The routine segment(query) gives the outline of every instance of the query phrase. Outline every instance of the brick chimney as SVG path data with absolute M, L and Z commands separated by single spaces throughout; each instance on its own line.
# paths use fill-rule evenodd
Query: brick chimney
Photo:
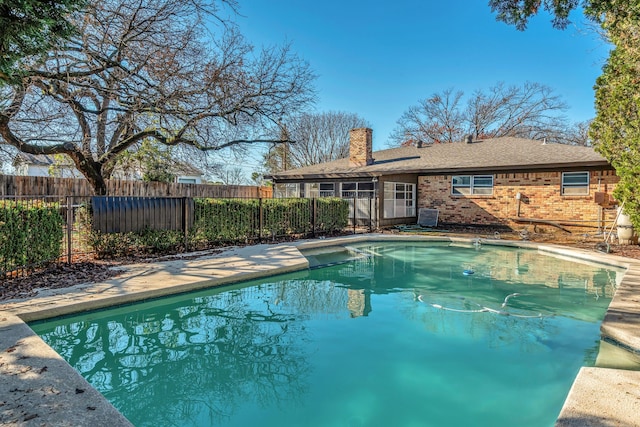
M 373 164 L 374 159 L 372 157 L 372 129 L 368 128 L 357 128 L 349 131 L 350 138 L 349 163 L 351 167 L 364 166 Z

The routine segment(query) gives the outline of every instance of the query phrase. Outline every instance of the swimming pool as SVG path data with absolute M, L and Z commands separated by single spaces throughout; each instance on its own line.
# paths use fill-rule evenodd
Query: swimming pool
M 311 264 L 329 266 L 175 297 L 32 324 L 32 328 L 136 425 L 345 425 L 350 426 L 427 425 L 553 425 L 578 368 L 594 363 L 599 341 L 599 325 L 622 270 L 561 259 L 528 250 L 467 245 L 460 247 L 444 243 L 368 243 L 346 247 L 307 251 Z

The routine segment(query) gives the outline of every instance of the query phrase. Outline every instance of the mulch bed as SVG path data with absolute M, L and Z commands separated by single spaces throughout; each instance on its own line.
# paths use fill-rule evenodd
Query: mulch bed
M 25 298 L 37 295 L 39 289 L 48 289 L 63 288 L 84 283 L 93 283 L 105 280 L 116 276 L 122 272 L 112 269 L 112 265 L 105 263 L 101 263 L 84 261 L 69 264 L 65 263 L 60 263 L 52 264 L 43 269 L 31 273 L 25 276 L 6 279 L 0 283 L 0 301 L 18 298 Z

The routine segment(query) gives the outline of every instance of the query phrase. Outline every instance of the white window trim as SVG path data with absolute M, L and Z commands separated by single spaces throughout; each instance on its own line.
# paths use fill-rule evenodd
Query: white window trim
M 574 172 L 562 172 L 561 183 L 561 196 L 583 196 L 589 194 L 590 182 L 590 175 L 589 171 L 578 171 Z M 572 175 L 582 174 L 586 174 L 587 179 L 585 184 L 571 184 L 565 183 L 565 176 L 569 174 L 574 174 Z M 584 188 L 584 192 L 568 193 L 567 195 L 566 190 L 568 188 Z
M 355 198 L 360 199 L 372 199 L 375 195 L 375 185 L 370 181 L 346 181 L 340 183 L 340 191 L 339 193 L 341 198 L 351 199 Z M 344 184 L 355 184 L 355 190 L 344 190 Z M 371 186 L 371 189 L 362 188 L 360 187 L 365 186 Z M 345 195 L 345 193 L 356 193 L 354 194 L 349 194 Z
M 493 191 L 495 183 L 494 176 L 492 175 L 453 175 L 451 178 L 451 195 L 459 197 L 466 196 L 489 196 L 493 195 Z M 474 182 L 476 178 L 488 178 L 489 176 L 491 179 L 491 187 L 483 186 L 479 186 L 476 188 L 490 188 L 492 192 L 488 193 L 474 193 Z M 453 182 L 455 177 L 469 177 L 469 186 L 454 186 Z M 456 187 L 461 188 L 469 188 L 469 194 L 455 193 L 454 190 Z
M 385 219 L 400 218 L 412 217 L 415 216 L 416 210 L 416 184 L 412 183 L 387 181 L 383 185 L 384 196 L 382 213 Z M 411 198 L 396 199 L 396 184 L 401 184 L 405 185 L 404 194 L 411 193 Z M 411 200 L 411 206 L 403 205 L 403 215 L 398 214 L 399 207 L 396 202 L 399 200 Z M 393 211 L 392 216 L 387 216 L 387 209 L 391 207 Z M 390 191 L 386 189 L 387 185 L 392 185 L 394 190 Z M 413 210 L 413 215 L 407 215 L 407 210 Z M 410 186 L 409 190 L 405 188 Z
M 308 198 L 312 198 L 317 197 L 321 198 L 324 197 L 335 197 L 335 193 L 336 185 L 334 182 L 310 182 L 304 184 L 304 196 Z M 321 190 L 322 186 L 330 186 L 332 190 Z M 317 188 L 312 188 L 313 186 L 317 186 Z

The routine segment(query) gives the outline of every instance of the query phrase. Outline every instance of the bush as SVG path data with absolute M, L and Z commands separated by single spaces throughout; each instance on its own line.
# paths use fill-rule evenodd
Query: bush
M 205 247 L 220 244 L 255 241 L 261 238 L 272 238 L 285 236 L 308 235 L 313 232 L 313 200 L 300 198 L 284 199 L 201 199 L 194 199 L 195 212 L 194 221 L 188 232 L 188 243 L 190 247 Z M 102 233 L 91 229 L 91 213 L 89 208 L 82 208 L 78 215 L 84 240 L 95 252 L 99 258 L 117 257 L 140 253 L 168 253 L 183 250 L 184 236 L 181 231 L 159 230 L 145 230 L 141 232 L 119 233 Z M 338 198 L 316 198 L 315 233 L 331 233 L 343 229 L 348 223 L 348 202 Z
M 339 231 L 348 226 L 349 203 L 345 200 L 338 198 L 320 198 L 316 200 L 316 232 L 321 233 L 331 233 Z
M 184 246 L 184 232 L 173 230 L 158 230 L 146 229 L 139 232 L 113 233 L 104 233 L 92 229 L 91 217 L 91 207 L 83 206 L 78 211 L 77 218 L 78 226 L 83 244 L 87 245 L 95 252 L 96 257 L 100 259 L 122 257 L 137 254 L 150 254 L 178 252 Z
M 312 199 L 291 198 L 289 199 L 265 199 L 263 202 L 263 235 L 275 237 L 294 235 L 308 234 L 312 232 Z
M 21 267 L 33 267 L 57 260 L 61 254 L 64 221 L 60 213 L 58 204 L 45 204 L 41 202 L 28 202 L 0 201 L 0 268 L 5 272 L 12 271 Z
M 258 238 L 260 204 L 258 199 L 195 199 L 195 215 L 194 224 L 189 231 L 190 242 L 199 243 L 221 243 L 245 241 Z

